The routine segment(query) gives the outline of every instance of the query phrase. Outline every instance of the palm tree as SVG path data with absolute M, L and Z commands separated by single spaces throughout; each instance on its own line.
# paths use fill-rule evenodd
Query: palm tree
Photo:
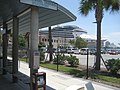
M 97 48 L 96 59 L 96 63 L 95 68 L 96 70 L 100 70 L 100 64 L 101 50 L 101 25 L 102 19 L 104 14 L 103 14 L 105 9 L 106 11 L 110 10 L 111 12 L 118 11 L 120 10 L 120 0 L 81 0 L 79 10 L 80 13 L 86 16 L 88 15 L 90 11 L 95 10 L 95 15 L 97 27 Z

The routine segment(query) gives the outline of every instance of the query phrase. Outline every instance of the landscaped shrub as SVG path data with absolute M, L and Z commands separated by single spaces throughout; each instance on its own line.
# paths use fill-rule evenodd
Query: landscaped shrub
M 75 57 L 77 56 L 69 55 L 71 56 L 65 56 L 64 54 L 62 55 L 58 55 L 58 63 L 62 65 L 66 63 L 64 62 L 67 61 L 70 65 L 71 66 L 75 66 L 79 64 L 79 59 Z M 57 57 L 54 58 L 54 63 L 57 63 Z
M 66 57 L 63 53 L 62 55 L 58 54 L 58 63 L 62 65 L 64 64 L 65 58 Z M 57 63 L 57 54 L 56 57 L 55 57 L 53 62 L 56 63 Z
M 44 61 L 45 57 L 45 53 L 44 52 L 40 52 L 40 62 L 43 61 Z
M 70 55 L 70 57 L 67 57 L 67 59 L 68 63 L 72 66 L 75 66 L 79 64 L 79 59 L 75 57 L 77 56 Z
M 120 59 L 110 59 L 106 61 L 106 63 L 111 73 L 115 75 L 116 73 L 117 75 L 117 73 L 120 69 Z

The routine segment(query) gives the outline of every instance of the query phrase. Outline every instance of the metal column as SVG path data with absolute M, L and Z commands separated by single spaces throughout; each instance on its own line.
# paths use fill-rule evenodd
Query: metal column
M 13 19 L 13 41 L 12 54 L 13 61 L 12 68 L 13 79 L 13 83 L 16 83 L 18 80 L 17 76 L 18 70 L 18 20 L 17 16 L 14 16 Z
M 3 28 L 5 31 L 5 33 L 3 35 L 3 74 L 4 74 L 8 73 L 6 72 L 7 60 L 7 47 L 8 43 L 7 32 L 7 24 L 5 23 L 3 23 Z
M 52 36 L 51 31 L 51 27 L 49 27 L 49 61 L 52 61 L 53 57 L 52 59 L 53 52 L 52 47 L 53 49 L 52 40 Z

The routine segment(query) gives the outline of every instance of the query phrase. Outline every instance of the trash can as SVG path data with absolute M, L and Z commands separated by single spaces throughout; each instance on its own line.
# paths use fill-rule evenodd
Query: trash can
M 42 90 L 46 90 L 46 73 L 44 72 L 36 72 L 38 73 L 34 73 L 33 76 L 33 90 L 41 90 L 42 87 Z

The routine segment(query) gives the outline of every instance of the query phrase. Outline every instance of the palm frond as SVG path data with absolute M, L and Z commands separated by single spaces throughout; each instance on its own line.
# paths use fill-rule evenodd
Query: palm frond
M 105 10 L 108 11 L 111 5 L 111 0 L 103 0 L 103 5 Z
M 116 11 L 120 10 L 120 0 L 111 0 L 113 1 L 112 4 L 112 8 L 111 9 L 113 12 Z
M 92 10 L 94 5 L 92 1 L 97 1 L 95 0 L 81 0 L 79 10 L 80 13 L 86 16 L 88 15 L 89 11 L 91 11 Z
M 120 0 L 81 0 L 80 3 L 80 5 L 79 10 L 80 14 L 87 16 L 90 11 L 95 10 L 96 10 L 96 6 L 98 6 L 100 10 L 101 10 L 105 9 L 106 11 L 111 10 L 109 11 L 114 12 L 120 10 Z
M 103 0 L 104 6 L 104 8 L 106 11 L 111 10 L 111 12 L 117 11 L 120 10 L 120 0 Z

